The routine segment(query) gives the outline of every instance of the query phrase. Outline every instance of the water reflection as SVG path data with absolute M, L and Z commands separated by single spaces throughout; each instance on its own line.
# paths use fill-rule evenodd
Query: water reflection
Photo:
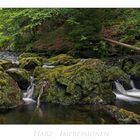
M 36 108 L 36 105 L 34 104 L 29 104 L 31 105 L 26 105 L 22 107 L 3 114 L 2 112 L 0 115 L 0 123 L 11 124 L 91 124 L 112 123 L 110 119 L 106 116 L 101 113 L 103 112 L 97 111 L 97 107 L 95 107 L 92 105 L 83 105 L 65 106 L 53 104 L 41 104 L 40 108 Z

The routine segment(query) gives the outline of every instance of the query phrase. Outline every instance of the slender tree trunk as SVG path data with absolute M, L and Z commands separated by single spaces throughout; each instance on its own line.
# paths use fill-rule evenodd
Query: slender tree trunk
M 44 88 L 48 88 L 48 81 L 43 81 L 40 91 L 39 95 L 37 99 L 37 104 L 36 108 L 39 108 L 40 106 L 40 99 L 44 91 Z

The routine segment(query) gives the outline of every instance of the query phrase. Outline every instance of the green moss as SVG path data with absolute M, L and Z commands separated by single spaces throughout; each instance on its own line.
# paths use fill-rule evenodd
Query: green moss
M 48 62 L 52 65 L 56 65 L 54 66 L 59 65 L 65 65 L 66 66 L 75 64 L 79 61 L 81 60 L 77 59 L 74 59 L 73 57 L 66 54 L 62 54 L 58 55 L 49 59 L 48 58 Z
M 43 65 L 43 61 L 41 57 L 27 57 L 29 58 L 24 58 L 20 59 L 19 64 L 21 69 L 22 68 L 30 70 L 34 69 L 36 66 L 42 66 Z
M 129 70 L 129 73 L 132 75 L 140 76 L 140 64 L 138 63 L 136 64 L 135 64 L 133 68 Z
M 127 124 L 136 123 L 140 123 L 140 116 L 134 113 L 121 108 L 115 107 L 117 106 L 108 105 L 104 107 L 104 111 L 110 115 L 111 115 L 112 118 L 116 119 L 117 122 L 121 124 Z
M 18 68 L 10 68 L 12 69 L 8 69 L 7 72 L 18 84 L 21 89 L 24 90 L 25 90 L 29 87 L 30 83 L 30 76 L 28 72 L 24 69 Z
M 126 58 L 124 59 L 123 60 L 121 66 L 122 70 L 126 72 L 127 73 L 129 73 L 130 69 L 134 66 L 134 60 L 130 58 Z
M 4 70 L 2 66 L 0 66 L 0 71 L 4 71 Z
M 108 76 L 107 74 L 108 80 L 113 81 L 114 81 L 121 78 L 123 80 L 128 83 L 129 81 L 129 79 L 126 73 L 118 67 L 112 67 L 108 69 Z
M 19 56 L 19 60 L 24 59 L 22 58 L 34 57 L 38 57 L 38 55 L 34 53 L 24 53 Z
M 5 70 L 10 68 L 14 66 L 15 65 L 11 63 L 13 62 L 6 60 L 4 60 L 0 59 L 0 66 L 4 67 L 3 68 L 4 70 L 5 68 Z
M 21 95 L 20 90 L 17 84 L 9 75 L 4 72 L 0 71 L 0 109 L 5 109 L 3 110 L 17 106 L 21 103 Z

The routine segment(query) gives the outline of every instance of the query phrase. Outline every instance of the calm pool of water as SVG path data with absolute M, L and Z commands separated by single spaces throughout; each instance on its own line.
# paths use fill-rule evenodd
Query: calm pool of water
M 34 104 L 29 104 L 31 105 L 26 105 L 21 107 L 4 113 L 0 113 L 0 124 L 101 124 L 103 123 L 108 124 L 112 124 L 117 123 L 113 120 L 108 116 L 107 116 L 98 110 L 92 105 L 81 105 L 65 106 L 53 104 L 42 104 L 40 108 L 41 109 L 36 110 L 36 105 Z M 140 114 L 140 103 L 135 103 L 137 102 L 131 103 L 119 100 L 116 101 L 117 106 L 124 108 L 130 111 L 132 111 L 138 114 Z
M 83 105 L 65 106 L 53 104 L 42 104 L 39 110 L 36 110 L 36 105 L 32 104 L 31 105 L 25 106 L 9 111 L 6 113 L 0 113 L 0 123 L 3 124 L 100 124 L 105 119 L 107 124 L 111 122 L 113 122 L 112 121 L 108 119 L 109 118 L 101 113 L 102 112 L 96 111 L 96 109 L 92 106 L 94 105 Z

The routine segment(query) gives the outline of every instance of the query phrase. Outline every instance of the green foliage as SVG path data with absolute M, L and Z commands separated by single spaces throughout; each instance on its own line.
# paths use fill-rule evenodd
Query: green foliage
M 112 36 L 117 38 L 120 41 L 125 43 L 134 44 L 132 45 L 137 44 L 139 44 L 140 34 L 139 35 L 140 29 L 140 25 L 139 21 L 140 17 L 140 10 L 138 9 L 118 9 L 110 10 L 112 9 L 107 9 L 106 17 L 111 17 L 111 23 L 109 19 L 108 22 L 109 20 L 108 24 L 110 24 L 110 26 L 116 25 L 115 26 L 113 33 L 112 31 Z M 109 13 L 110 11 L 110 15 Z
M 1 9 L 0 12 L 0 34 L 2 34 L 4 39 L 3 38 L 0 42 L 3 43 L 2 46 L 4 46 L 4 41 L 7 41 L 8 39 L 10 47 L 14 47 L 17 50 L 24 50 L 27 44 L 32 42 L 36 40 L 37 36 L 39 35 L 39 31 L 40 27 L 44 25 L 47 26 L 48 30 L 51 28 L 53 28 L 56 26 L 52 26 L 57 22 L 61 22 L 61 19 L 65 20 L 61 17 L 61 13 L 58 11 L 62 11 L 63 13 L 63 9 Z M 55 17 L 59 17 L 60 18 L 59 20 Z M 6 37 L 11 37 L 7 39 Z
M 58 65 L 62 65 L 66 66 L 75 64 L 79 62 L 81 60 L 77 59 L 76 59 L 71 56 L 65 54 L 62 54 L 58 55 L 54 57 L 49 58 L 49 59 L 46 61 L 52 65 L 57 66 Z
M 80 50 L 84 49 L 91 50 L 101 57 L 105 57 L 109 54 L 108 45 L 101 41 L 100 37 L 100 33 L 101 29 L 105 26 L 115 26 L 114 30 L 111 33 L 112 36 L 117 38 L 117 40 L 131 44 L 136 44 L 139 46 L 140 33 L 140 28 L 139 23 L 140 13 L 139 9 L 87 9 L 89 8 L 83 9 L 63 9 L 59 8 L 55 9 L 55 8 L 49 9 L 51 8 L 43 9 L 38 8 L 32 9 L 18 9 L 15 8 L 11 9 L 0 9 L 0 49 L 3 50 L 9 49 L 7 50 L 22 51 L 31 52 L 37 50 L 38 52 L 40 48 L 47 52 L 51 50 L 49 53 L 55 52 L 54 48 L 58 51 L 56 54 L 69 52 L 68 48 L 76 50 Z
M 5 47 L 4 43 L 8 43 L 7 45 L 12 49 L 18 51 L 32 51 L 33 46 L 32 43 L 35 42 L 44 31 L 47 32 L 53 31 L 60 27 L 64 25 L 65 31 L 67 35 L 68 38 L 73 42 L 75 42 L 84 45 L 89 45 L 91 41 L 95 39 L 96 34 L 99 32 L 100 28 L 100 22 L 97 9 L 1 9 L 0 12 L 0 35 L 2 36 L 0 40 L 0 46 L 1 46 Z

